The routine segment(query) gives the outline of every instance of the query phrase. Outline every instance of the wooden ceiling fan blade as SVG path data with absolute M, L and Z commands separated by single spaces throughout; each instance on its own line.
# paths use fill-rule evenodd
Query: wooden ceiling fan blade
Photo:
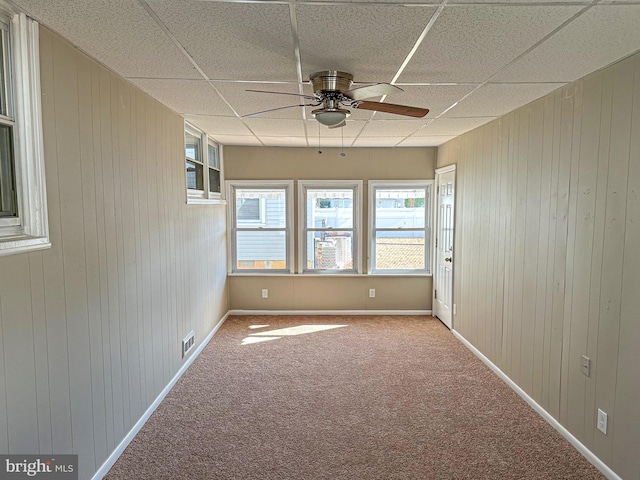
M 427 115 L 429 111 L 429 109 L 394 104 L 368 101 L 363 101 L 357 104 L 356 108 L 360 109 L 376 111 L 419 118 L 421 118 Z
M 244 91 L 250 92 L 265 93 L 283 95 L 295 96 L 302 97 L 309 100 L 316 100 L 315 96 L 311 96 L 299 94 L 284 92 L 266 91 L 260 90 L 248 89 Z
M 270 112 L 282 110 L 296 107 L 315 106 L 320 105 L 318 104 L 300 104 L 298 105 L 293 105 L 266 110 L 249 114 L 245 115 L 242 115 L 241 118 L 249 118 L 263 115 Z
M 380 83 L 371 85 L 354 88 L 344 93 L 345 96 L 354 100 L 359 100 L 397 93 L 403 92 L 403 89 L 387 83 Z

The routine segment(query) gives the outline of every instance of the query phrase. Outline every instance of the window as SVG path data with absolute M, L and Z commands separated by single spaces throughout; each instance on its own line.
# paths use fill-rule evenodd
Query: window
M 219 147 L 216 143 L 209 139 L 208 144 L 208 166 L 209 188 L 209 192 L 212 194 L 221 194 L 221 169 L 220 162 Z
M 0 0 L 0 255 L 5 255 L 50 247 L 48 233 L 40 103 L 39 55 L 38 24 Z
M 417 182 L 413 181 L 369 181 L 370 252 L 369 273 L 416 273 L 429 274 L 431 251 L 430 245 L 431 231 L 431 195 L 432 181 Z
M 359 273 L 361 269 L 360 225 L 362 181 L 299 181 L 299 192 L 299 271 L 303 273 Z
M 220 203 L 222 196 L 221 184 L 223 180 L 222 169 L 221 147 L 211 139 L 206 134 L 195 127 L 185 122 L 185 155 L 186 177 L 187 197 L 188 203 Z
M 270 181 L 266 182 L 250 181 L 227 181 L 229 203 L 230 235 L 230 273 L 291 273 L 293 270 L 291 266 L 293 255 L 291 232 L 293 209 L 292 191 L 293 181 Z

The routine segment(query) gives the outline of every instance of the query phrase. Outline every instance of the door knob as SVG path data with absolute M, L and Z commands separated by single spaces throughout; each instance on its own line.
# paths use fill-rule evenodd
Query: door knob
M 452 262 L 452 258 L 450 257 L 446 258 L 443 260 L 446 262 Z

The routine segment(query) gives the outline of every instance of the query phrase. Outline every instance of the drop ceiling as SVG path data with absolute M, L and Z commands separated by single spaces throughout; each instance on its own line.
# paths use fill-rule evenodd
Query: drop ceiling
M 545 1 L 502 0 L 406 1 L 331 0 L 313 1 L 300 0 L 236 1 L 177 0 L 13 0 L 23 10 L 120 75 L 226 145 L 279 146 L 377 146 L 436 146 L 584 76 L 640 50 L 640 1 L 549 0 Z M 405 91 L 379 100 L 431 109 L 422 120 L 355 109 L 344 128 L 330 130 L 313 120 L 310 107 L 296 107 L 253 117 L 244 116 L 256 112 L 299 103 L 297 96 L 254 93 L 246 89 L 266 90 L 291 94 L 312 94 L 308 76 L 319 70 L 340 70 L 352 73 L 358 86 L 376 82 L 394 83 Z

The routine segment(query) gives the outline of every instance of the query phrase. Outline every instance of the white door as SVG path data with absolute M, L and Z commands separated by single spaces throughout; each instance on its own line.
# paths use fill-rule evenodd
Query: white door
M 454 210 L 455 188 L 455 165 L 436 169 L 436 211 L 435 246 L 435 263 L 434 282 L 433 315 L 439 318 L 448 328 L 452 328 L 453 271 L 454 253 L 453 249 L 454 235 Z

